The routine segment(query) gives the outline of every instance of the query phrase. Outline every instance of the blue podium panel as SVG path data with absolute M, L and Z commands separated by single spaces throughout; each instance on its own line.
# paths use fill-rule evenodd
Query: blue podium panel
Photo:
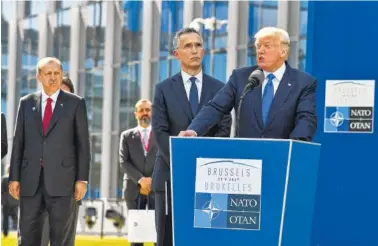
M 173 137 L 171 141 L 171 174 L 174 246 L 205 246 L 213 245 L 218 246 L 243 245 L 249 242 L 255 246 L 285 245 L 290 246 L 307 246 L 310 242 L 313 204 L 316 184 L 317 164 L 319 149 L 318 145 L 299 143 L 288 140 L 246 139 L 204 138 L 183 138 Z M 294 154 L 293 149 L 299 152 Z

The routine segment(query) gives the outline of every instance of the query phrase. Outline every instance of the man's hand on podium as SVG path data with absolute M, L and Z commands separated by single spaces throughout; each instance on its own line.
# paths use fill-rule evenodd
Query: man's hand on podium
M 179 136 L 184 137 L 196 137 L 197 135 L 195 131 L 191 130 L 188 130 L 184 131 L 180 131 Z

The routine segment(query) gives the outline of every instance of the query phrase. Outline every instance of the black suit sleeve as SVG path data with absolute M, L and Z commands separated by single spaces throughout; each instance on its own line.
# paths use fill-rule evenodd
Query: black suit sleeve
M 12 149 L 10 167 L 9 181 L 20 181 L 20 170 L 23 158 L 24 146 L 24 101 L 20 100 L 18 111 L 16 119 L 14 135 Z
M 159 152 L 162 156 L 167 164 L 171 163 L 170 162 L 169 145 L 169 136 L 170 138 L 169 129 L 169 121 L 166 106 L 162 89 L 158 84 L 155 89 L 155 93 L 154 98 L 152 114 L 152 130 L 156 140 L 158 146 Z
M 132 181 L 138 184 L 138 181 L 143 177 L 142 173 L 137 170 L 133 164 L 129 161 L 129 157 L 130 155 L 127 141 L 127 137 L 128 137 L 126 133 L 122 133 L 120 139 L 119 155 L 120 161 L 120 165 L 122 169 Z
M 76 141 L 77 159 L 77 166 L 76 181 L 89 181 L 90 159 L 91 159 L 90 152 L 89 133 L 88 126 L 87 111 L 85 101 L 84 99 L 81 99 L 77 108 L 75 118 Z
M 1 157 L 2 159 L 7 155 L 8 151 L 7 134 L 7 129 L 5 116 L 2 112 L 1 115 Z

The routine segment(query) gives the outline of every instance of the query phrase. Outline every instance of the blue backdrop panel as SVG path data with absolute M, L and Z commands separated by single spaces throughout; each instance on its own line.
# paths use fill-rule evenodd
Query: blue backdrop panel
M 339 245 L 348 246 L 374 246 L 378 245 L 377 229 L 378 213 L 378 197 L 377 193 L 378 181 L 378 143 L 377 124 L 374 120 L 374 134 L 338 133 L 324 133 L 325 79 L 378 80 L 378 47 L 378 2 L 368 1 L 328 2 L 314 1 L 309 4 L 306 70 L 318 78 L 317 105 L 317 111 L 319 118 L 319 127 L 314 141 L 322 143 L 314 220 L 312 245 L 331 246 Z M 375 88 L 375 105 L 377 105 L 378 86 L 376 81 Z
M 290 162 L 290 172 L 288 177 L 289 181 L 288 183 L 287 194 L 283 232 L 283 245 L 299 246 L 310 245 L 311 241 L 311 237 L 315 195 L 316 191 L 316 185 L 318 170 L 318 164 L 320 156 L 320 146 L 315 144 L 305 144 L 301 142 L 293 141 Z
M 241 245 L 250 242 L 257 246 L 305 246 L 310 244 L 312 217 L 312 209 L 314 201 L 318 157 L 319 157 L 319 146 L 295 143 L 285 140 L 278 141 L 262 140 L 198 138 L 171 138 L 171 161 L 173 204 L 174 241 L 176 246 L 203 246 L 214 245 L 218 246 Z M 214 199 L 222 206 L 222 197 L 201 193 L 195 193 L 196 164 L 196 158 L 235 159 L 253 159 L 262 160 L 261 191 L 261 213 L 260 230 L 236 230 L 227 225 L 228 229 L 214 229 L 214 225 L 209 222 L 213 228 L 203 228 L 193 227 L 198 217 L 196 203 L 198 199 L 207 200 Z M 298 239 L 297 235 L 300 226 L 299 232 L 303 234 Z M 286 208 L 282 206 L 286 203 Z M 302 208 L 303 204 L 307 208 Z M 295 149 L 298 153 L 294 154 Z

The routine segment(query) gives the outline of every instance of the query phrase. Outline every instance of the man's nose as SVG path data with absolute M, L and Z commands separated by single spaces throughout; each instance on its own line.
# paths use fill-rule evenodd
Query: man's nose
M 191 49 L 192 54 L 193 53 L 197 53 L 198 51 L 198 49 L 194 44 Z

